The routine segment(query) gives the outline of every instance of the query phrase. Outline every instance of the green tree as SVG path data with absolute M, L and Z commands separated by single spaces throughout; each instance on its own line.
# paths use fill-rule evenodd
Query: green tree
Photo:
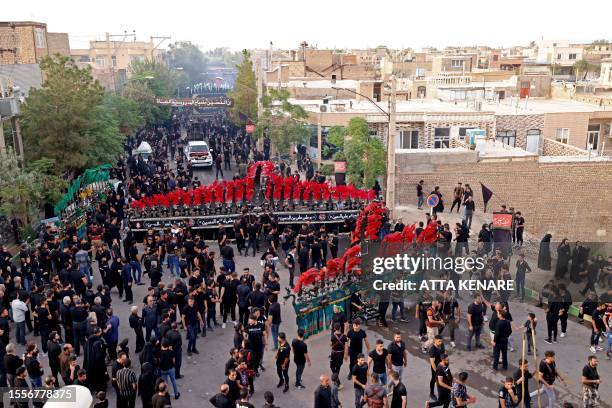
M 257 119 L 257 98 L 256 79 L 249 51 L 245 49 L 242 53 L 242 60 L 240 64 L 236 66 L 238 72 L 233 90 L 228 93 L 228 96 L 233 99 L 234 104 L 230 109 L 230 115 L 233 122 L 237 125 L 243 125 L 249 120 L 255 122 Z
M 86 152 L 86 168 L 94 167 L 102 164 L 113 163 L 123 151 L 123 145 L 126 135 L 120 132 L 119 123 L 113 115 L 103 104 L 94 108 L 94 112 L 89 131 L 85 134 L 89 141 L 89 147 Z
M 592 70 L 593 66 L 586 60 L 582 59 L 575 62 L 572 68 L 577 80 L 579 80 L 583 78 L 588 72 Z
M 347 175 L 348 181 L 359 186 L 372 187 L 376 179 L 385 173 L 386 169 L 386 154 L 384 146 L 380 139 L 371 136 L 366 119 L 355 117 L 350 120 L 344 132 L 344 148 L 343 152 L 347 163 Z
M 41 88 L 31 90 L 23 106 L 22 123 L 26 160 L 33 161 L 46 157 L 54 161 L 58 172 L 72 172 L 83 168 L 88 161 L 86 152 L 95 138 L 91 134 L 91 124 L 94 118 L 94 110 L 103 101 L 104 91 L 101 85 L 92 78 L 89 67 L 81 70 L 67 57 L 55 56 L 43 58 L 40 64 L 46 78 Z
M 171 112 L 170 108 L 156 105 L 155 97 L 166 97 L 174 95 L 179 87 L 186 82 L 185 73 L 171 69 L 165 65 L 156 61 L 146 60 L 144 61 L 136 61 L 129 65 L 130 78 L 127 84 L 122 91 L 123 96 L 136 102 L 142 117 L 147 124 L 152 125 L 160 124 L 169 119 Z
M 145 124 L 144 118 L 139 109 L 139 105 L 135 100 L 123 97 L 113 93 L 107 93 L 104 98 L 103 103 L 104 110 L 111 114 L 112 116 L 117 122 L 120 131 L 126 135 L 131 135 Z
M 11 150 L 5 153 L 0 152 L 0 212 L 11 217 L 21 218 L 26 226 L 38 216 L 38 212 L 45 197 L 44 188 L 44 181 L 45 177 L 40 173 L 19 168 L 16 158 Z
M 340 149 L 344 149 L 345 136 L 346 134 L 345 129 L 341 126 L 336 125 L 331 127 L 328 132 L 327 139 L 326 139 L 328 143 Z
M 202 79 L 202 73 L 206 72 L 207 66 L 207 60 L 204 53 L 195 45 L 187 41 L 183 41 L 170 45 L 169 53 L 172 67 L 177 68 L 182 68 L 182 70 L 186 75 L 187 85 L 190 86 L 201 81 Z
M 26 168 L 28 172 L 37 174 L 42 184 L 42 188 L 43 200 L 48 203 L 54 204 L 61 199 L 67 186 L 67 182 L 62 177 L 58 176 L 57 164 L 54 160 L 44 157 L 41 159 L 28 163 Z
M 288 100 L 291 94 L 286 90 L 281 90 L 271 89 L 268 94 L 262 98 L 263 111 L 258 118 L 255 137 L 268 136 L 280 154 L 287 153 L 292 145 L 305 143 L 311 135 L 305 123 L 305 119 L 309 116 L 302 106 L 291 104 Z

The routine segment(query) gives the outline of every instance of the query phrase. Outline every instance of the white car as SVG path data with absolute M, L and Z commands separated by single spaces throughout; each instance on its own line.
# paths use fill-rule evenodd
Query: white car
M 205 167 L 213 167 L 213 160 L 212 155 L 208 146 L 206 142 L 202 141 L 189 141 L 187 146 L 185 147 L 184 151 L 188 161 L 194 167 L 202 166 Z

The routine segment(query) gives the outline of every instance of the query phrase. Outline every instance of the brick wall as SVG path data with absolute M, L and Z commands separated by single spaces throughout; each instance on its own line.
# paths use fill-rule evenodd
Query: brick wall
M 47 35 L 48 50 L 50 55 L 60 54 L 61 55 L 70 56 L 70 52 L 69 37 L 67 33 L 52 33 L 48 32 Z
M 36 50 L 34 44 L 33 26 L 17 26 L 13 28 L 6 26 L 0 26 L 0 48 L 7 49 L 13 49 L 17 52 L 4 51 L 0 53 L 0 64 L 28 64 L 37 63 L 36 56 Z
M 416 204 L 416 183 L 422 178 L 425 182 L 425 190 L 428 194 L 437 184 L 445 197 L 446 209 L 452 204 L 452 190 L 458 181 L 470 184 L 475 193 L 476 211 L 483 212 L 483 206 L 480 182 L 494 192 L 488 211 L 497 210 L 502 203 L 512 206 L 521 211 L 526 219 L 526 230 L 539 238 L 549 231 L 557 241 L 566 236 L 571 240 L 596 241 L 609 241 L 612 234 L 612 215 L 609 204 L 612 199 L 612 162 L 573 162 L 541 163 L 533 159 L 499 161 L 485 160 L 478 161 L 476 153 L 447 151 L 438 155 L 423 153 L 398 153 L 396 159 L 398 171 L 396 176 L 397 206 Z
M 539 114 L 535 115 L 500 115 L 495 117 L 496 121 L 496 131 L 516 131 L 516 142 L 515 147 L 525 149 L 526 147 L 527 132 L 530 130 L 538 130 L 542 133 L 544 129 L 544 114 Z
M 575 147 L 567 144 L 561 143 L 551 139 L 545 138 L 543 139 L 542 154 L 544 156 L 588 156 L 588 151 L 581 149 Z

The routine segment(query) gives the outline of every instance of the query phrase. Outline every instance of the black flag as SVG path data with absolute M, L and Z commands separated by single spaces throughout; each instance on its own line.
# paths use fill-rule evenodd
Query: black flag
M 483 200 L 484 204 L 484 212 L 486 212 L 488 202 L 489 202 L 493 194 L 493 192 L 481 183 L 479 184 L 481 184 Z

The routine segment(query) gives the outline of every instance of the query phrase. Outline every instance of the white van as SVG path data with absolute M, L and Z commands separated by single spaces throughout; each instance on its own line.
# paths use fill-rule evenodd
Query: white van
M 213 163 L 212 155 L 208 146 L 206 142 L 202 141 L 189 141 L 187 145 L 184 149 L 185 155 L 190 164 L 194 167 L 202 166 L 203 167 L 212 167 Z

